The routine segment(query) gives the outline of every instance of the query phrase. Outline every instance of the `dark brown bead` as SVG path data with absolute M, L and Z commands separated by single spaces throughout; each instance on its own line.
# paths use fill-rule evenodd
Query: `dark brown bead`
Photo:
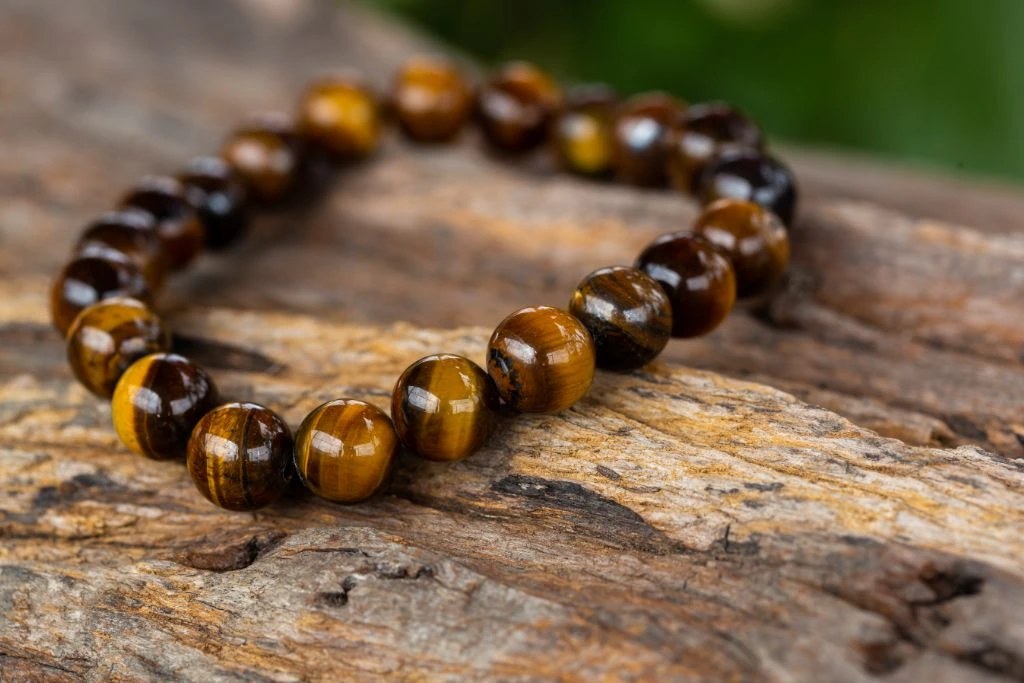
M 209 501 L 222 508 L 235 511 L 257 510 L 279 499 L 293 478 L 292 439 L 290 431 L 283 419 L 265 407 L 252 403 L 229 403 L 215 408 L 204 416 L 193 429 L 187 447 L 187 466 L 195 486 Z
M 482 445 L 494 431 L 500 401 L 493 381 L 484 370 L 467 358 L 452 354 L 440 354 L 422 358 L 406 369 L 395 386 L 392 403 L 392 417 L 398 437 L 410 451 L 426 459 L 436 461 L 457 461 L 468 457 Z
M 524 412 L 557 413 L 570 407 L 585 395 L 593 380 L 596 359 L 593 340 L 583 324 L 567 312 L 546 306 L 524 308 L 506 317 L 494 331 L 488 346 L 487 368 L 503 400 L 513 409 Z
M 147 303 L 151 302 L 150 290 L 143 272 L 126 257 L 119 257 L 113 254 L 108 257 L 84 257 L 73 260 L 63 269 L 52 284 L 50 295 L 50 311 L 53 324 L 62 334 L 66 334 L 75 318 L 86 308 L 102 300 L 115 297 L 135 298 Z
M 71 369 L 78 380 L 93 393 L 104 398 L 110 398 L 119 379 L 132 363 L 146 355 L 169 350 L 171 345 L 170 334 L 159 319 L 142 301 L 125 298 L 112 298 L 94 304 L 86 309 L 76 318 L 67 334 L 67 356 Z
M 664 93 L 652 92 L 634 96 L 625 102 L 617 114 L 614 129 L 614 164 L 617 178 L 628 183 L 641 186 L 662 186 L 666 179 L 667 141 L 668 130 L 677 124 L 686 105 L 673 97 Z
M 296 470 L 304 485 L 316 495 L 335 502 L 354 503 L 367 499 L 385 487 L 388 482 L 393 465 L 398 439 L 391 421 L 386 414 L 374 406 L 354 399 L 341 399 L 328 402 L 318 407 L 307 416 L 296 434 L 294 456 Z
M 770 211 L 752 202 L 733 199 L 721 199 L 708 206 L 697 219 L 693 231 L 718 247 L 731 259 L 736 276 L 738 297 L 747 297 L 764 292 L 781 279 L 789 262 L 790 248 L 787 230 L 781 220 Z
M 791 225 L 795 215 L 797 196 L 796 180 L 791 171 L 780 161 L 770 156 L 754 151 L 727 151 L 705 167 L 698 180 L 698 193 L 700 199 L 705 205 L 722 198 L 732 198 L 752 201 L 772 211 L 787 225 Z
M 711 103 L 691 106 L 684 114 L 681 121 L 669 134 L 668 170 L 675 186 L 683 192 L 696 193 L 696 180 L 704 166 L 725 150 L 762 150 L 764 143 L 763 134 L 755 123 L 737 110 L 724 103 Z
M 115 430 L 125 445 L 135 453 L 154 459 L 167 459 L 184 457 L 191 432 L 202 417 L 217 405 L 218 392 L 211 378 L 201 367 L 179 355 L 167 353 L 156 353 L 144 357 L 132 364 L 122 375 L 115 388 L 112 400 L 112 413 Z
M 613 163 L 614 133 L 614 119 L 617 99 L 613 91 L 606 87 L 593 85 L 571 89 L 566 99 L 566 106 L 555 122 L 552 143 L 556 159 L 561 167 L 568 171 L 587 176 L 603 176 L 611 170 Z
M 164 261 L 156 221 L 152 214 L 141 209 L 128 208 L 123 210 L 109 212 L 96 219 L 85 228 L 74 250 L 75 257 L 96 257 L 117 260 L 129 260 L 141 269 L 152 291 L 158 291 L 165 279 L 167 267 Z
M 610 370 L 623 371 L 639 368 L 654 359 L 667 345 L 672 333 L 672 311 L 670 301 L 659 283 L 641 271 L 631 267 L 614 266 L 596 270 L 586 277 L 576 289 L 570 301 L 569 312 L 583 323 L 594 340 L 598 367 Z
M 478 95 L 478 119 L 483 135 L 492 147 L 500 151 L 512 153 L 529 151 L 537 148 L 546 141 L 551 124 L 561 107 L 562 97 L 560 89 L 550 77 L 535 66 L 525 62 L 512 62 L 501 67 L 483 86 Z
M 442 142 L 450 140 L 459 133 L 472 113 L 474 101 L 469 81 L 454 62 L 443 57 L 419 56 L 408 61 L 399 72 L 394 85 L 391 98 L 396 118 L 401 129 L 408 138 L 419 142 Z
M 302 180 L 307 154 L 305 143 L 295 132 L 287 117 L 279 114 L 264 114 L 253 119 L 234 132 L 225 142 L 221 150 L 221 156 L 239 177 L 251 199 L 264 204 L 277 204 L 292 197 Z
M 299 132 L 315 144 L 341 158 L 355 158 L 367 156 L 378 147 L 381 129 L 381 116 L 380 105 L 377 95 L 356 74 L 343 74 L 320 80 L 310 85 L 300 100 L 296 121 Z
M 726 256 L 707 240 L 688 232 L 681 232 L 662 236 L 644 249 L 637 261 L 638 268 L 660 283 L 667 293 L 672 306 L 673 336 L 686 338 L 707 334 L 718 326 L 728 315 L 734 304 L 736 296 L 736 281 L 732 265 Z
M 205 230 L 205 243 L 208 248 L 218 250 L 228 247 L 240 238 L 247 230 L 249 220 L 245 187 L 230 165 L 220 157 L 198 157 L 189 162 L 179 176 L 189 200 L 198 211 Z
M 187 198 L 183 185 L 175 178 L 160 176 L 144 178 L 122 201 L 122 206 L 141 209 L 153 214 L 157 224 L 156 228 L 166 263 L 171 270 L 178 270 L 185 267 L 201 253 L 205 239 L 205 230 L 197 211 Z

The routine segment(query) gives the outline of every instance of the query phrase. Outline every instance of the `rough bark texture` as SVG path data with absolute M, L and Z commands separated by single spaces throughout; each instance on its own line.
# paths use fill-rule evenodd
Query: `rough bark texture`
M 116 444 L 107 407 L 72 382 L 44 309 L 47 279 L 65 257 L 76 230 L 144 172 L 170 171 L 192 154 L 213 148 L 228 125 L 253 109 L 287 108 L 304 79 L 330 67 L 355 64 L 382 82 L 402 57 L 427 45 L 419 38 L 367 11 L 304 0 L 89 0 L 0 0 L 0 119 L 5 153 L 0 160 L 0 503 L 0 680 L 464 680 L 981 680 L 1024 680 L 1023 454 L 1024 429 L 1024 197 L 1012 192 L 926 178 L 818 155 L 791 153 L 807 199 L 794 233 L 795 264 L 784 292 L 741 312 L 704 341 L 673 344 L 663 361 L 633 375 L 601 375 L 588 399 L 561 416 L 509 418 L 488 449 L 453 467 L 403 460 L 390 494 L 360 507 L 338 507 L 296 493 L 257 515 L 219 512 L 194 493 L 181 464 L 141 461 Z M 481 359 L 488 326 L 521 304 L 563 304 L 578 278 L 600 265 L 627 262 L 651 236 L 687 225 L 696 209 L 675 195 L 588 184 L 553 174 L 541 160 L 513 166 L 486 158 L 470 138 L 452 149 L 417 149 L 390 139 L 378 161 L 346 173 L 316 205 L 265 219 L 247 245 L 175 282 L 167 298 L 180 349 L 213 369 L 225 393 L 280 409 L 294 426 L 319 401 L 350 394 L 386 406 L 391 384 L 407 363 L 431 351 L 456 351 Z

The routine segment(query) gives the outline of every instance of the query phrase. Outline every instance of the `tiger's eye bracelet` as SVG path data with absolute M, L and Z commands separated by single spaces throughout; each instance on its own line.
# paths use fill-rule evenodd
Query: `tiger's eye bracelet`
M 790 259 L 787 226 L 795 216 L 796 190 L 793 174 L 766 151 L 761 129 L 735 109 L 720 103 L 690 106 L 664 93 L 643 94 L 621 102 L 607 86 L 580 87 L 563 94 L 554 81 L 536 67 L 520 62 L 505 65 L 477 89 L 449 59 L 420 56 L 403 66 L 385 103 L 363 81 L 351 74 L 315 82 L 303 93 L 295 117 L 263 116 L 234 131 L 216 157 L 198 157 L 174 177 L 147 177 L 125 196 L 118 208 L 87 225 L 50 293 L 53 324 L 66 336 L 68 360 L 75 377 L 94 394 L 111 400 L 114 429 L 129 450 L 153 459 L 186 458 L 189 473 L 200 492 L 213 503 L 229 510 L 253 510 L 278 499 L 296 474 L 315 495 L 345 504 L 364 500 L 385 487 L 399 446 L 432 461 L 458 461 L 480 449 L 494 430 L 502 404 L 513 411 L 555 413 L 569 408 L 588 392 L 596 368 L 626 372 L 652 361 L 672 338 L 708 334 L 726 318 L 736 299 L 764 294 L 780 280 Z M 170 333 L 150 305 L 168 275 L 185 268 L 206 248 L 219 251 L 244 235 L 253 209 L 286 203 L 303 186 L 314 157 L 348 161 L 369 157 L 377 148 L 385 121 L 393 119 L 408 140 L 426 144 L 452 141 L 473 118 L 492 150 L 511 156 L 548 146 L 561 168 L 576 174 L 654 187 L 670 183 L 706 206 L 690 230 L 663 235 L 642 250 L 633 267 L 617 266 L 596 269 L 579 284 L 565 310 L 540 305 L 516 311 L 499 323 L 488 344 L 485 369 L 461 355 L 437 354 L 416 361 L 397 379 L 389 415 L 360 400 L 341 398 L 316 407 L 303 421 L 294 438 L 282 417 L 255 403 L 220 403 L 215 383 L 200 366 L 171 351 Z

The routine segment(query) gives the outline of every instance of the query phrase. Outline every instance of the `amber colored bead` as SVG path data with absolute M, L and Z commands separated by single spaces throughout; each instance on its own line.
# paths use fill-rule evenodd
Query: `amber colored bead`
M 62 334 L 66 334 L 76 317 L 86 308 L 102 300 L 115 297 L 130 297 L 149 303 L 151 299 L 150 290 L 143 272 L 126 257 L 120 257 L 112 254 L 108 257 L 84 257 L 75 259 L 65 266 L 53 283 L 50 292 L 50 311 L 53 324 Z
M 756 151 L 726 151 L 703 169 L 698 180 L 698 196 L 705 205 L 722 198 L 732 198 L 752 201 L 772 211 L 787 225 L 791 225 L 795 215 L 797 196 L 795 177 L 788 167 L 775 158 Z
M 169 350 L 171 345 L 170 334 L 161 321 L 142 301 L 126 298 L 114 298 L 101 301 L 85 309 L 74 321 L 67 334 L 67 358 L 75 377 L 90 391 L 104 398 L 110 398 L 119 379 L 131 364 L 145 355 Z
M 737 110 L 723 103 L 710 103 L 691 106 L 687 109 L 678 125 L 668 135 L 668 170 L 675 186 L 682 191 L 693 194 L 696 190 L 696 180 L 707 163 L 725 150 L 761 150 L 764 144 L 763 133 L 754 122 Z
M 398 73 L 391 96 L 395 116 L 401 129 L 410 139 L 420 142 L 441 142 L 450 140 L 459 133 L 472 113 L 474 101 L 473 93 L 468 80 L 455 63 L 443 57 L 419 56 L 408 61 Z
M 552 136 L 552 144 L 556 158 L 563 169 L 586 176 L 603 176 L 611 170 L 613 162 L 614 134 L 614 117 L 617 98 L 609 88 L 594 85 L 574 88 L 567 94 L 565 110 L 557 117 Z
M 381 125 L 380 105 L 376 94 L 355 75 L 343 75 L 337 77 L 324 79 L 311 84 L 300 100 L 297 118 L 297 128 L 306 138 L 335 155 L 345 158 L 366 156 L 377 148 L 380 139 Z
M 135 453 L 154 459 L 169 459 L 184 457 L 191 432 L 202 417 L 216 406 L 218 399 L 216 386 L 205 370 L 182 356 L 169 353 L 155 353 L 139 359 L 126 370 L 116 385 L 112 400 L 112 413 L 115 430 L 125 445 Z
M 641 271 L 629 267 L 615 266 L 600 269 L 591 273 L 579 284 L 570 301 L 569 312 L 584 324 L 594 340 L 598 367 L 610 370 L 623 371 L 639 368 L 654 359 L 667 345 L 672 333 L 672 313 L 670 301 L 659 283 Z
M 166 265 L 163 258 L 160 240 L 156 231 L 156 219 L 149 212 L 139 209 L 129 208 L 104 214 L 85 227 L 74 250 L 74 255 L 78 257 L 95 257 L 131 261 L 142 270 L 151 290 L 156 291 L 161 287 L 166 276 Z
M 195 486 L 209 501 L 222 508 L 235 511 L 248 511 L 264 507 L 281 497 L 293 478 L 292 437 L 287 424 L 271 410 L 254 403 L 229 403 L 217 407 L 202 417 L 193 429 L 187 445 L 187 467 Z
M 339 503 L 356 503 L 371 497 L 387 484 L 393 465 L 398 439 L 391 421 L 385 413 L 370 404 L 355 399 L 339 399 L 322 404 L 307 416 L 296 434 L 294 456 L 296 470 L 304 485 L 317 496 Z
M 644 249 L 637 261 L 638 268 L 660 283 L 668 295 L 672 308 L 672 336 L 687 338 L 706 334 L 718 326 L 728 315 L 734 304 L 736 296 L 736 279 L 730 260 L 707 240 L 688 232 L 681 232 L 662 236 Z
M 266 114 L 255 118 L 232 133 L 222 147 L 220 154 L 238 176 L 252 200 L 265 204 L 275 204 L 291 198 L 302 179 L 306 153 L 305 144 L 294 131 L 287 117 L 276 114 Z
M 230 165 L 219 157 L 198 157 L 189 162 L 178 177 L 184 186 L 187 197 L 196 209 L 205 228 L 205 245 L 214 250 L 224 249 L 239 239 L 246 231 L 249 220 L 245 187 Z
M 656 186 L 664 184 L 666 179 L 667 145 L 668 131 L 678 123 L 685 107 L 682 102 L 664 93 L 652 92 L 634 96 L 625 102 L 616 116 L 614 127 L 614 163 L 617 178 L 628 183 L 641 186 Z
M 693 231 L 717 246 L 731 259 L 736 276 L 738 297 L 746 297 L 762 293 L 781 279 L 789 262 L 790 246 L 787 230 L 779 218 L 770 211 L 752 202 L 733 199 L 721 199 L 708 206 L 697 219 Z
M 186 266 L 202 252 L 205 239 L 205 229 L 196 209 L 187 198 L 184 187 L 176 178 L 157 176 L 143 179 L 122 201 L 122 206 L 141 209 L 153 214 L 157 224 L 156 228 L 166 263 L 171 270 L 177 270 Z
M 497 386 L 502 399 L 513 409 L 524 412 L 557 413 L 570 407 L 585 395 L 593 380 L 596 360 L 594 343 L 585 326 L 569 313 L 552 307 L 540 306 L 522 309 L 506 317 L 494 331 L 488 346 L 487 369 Z
M 513 153 L 530 151 L 542 145 L 547 138 L 550 126 L 561 107 L 562 97 L 560 89 L 550 77 L 535 66 L 525 62 L 513 62 L 503 66 L 483 85 L 478 94 L 477 109 L 479 125 L 486 140 L 498 151 Z
M 466 458 L 474 452 L 487 440 L 494 430 L 500 401 L 493 380 L 483 369 L 467 358 L 452 354 L 430 355 L 417 361 L 404 371 L 394 388 L 391 412 L 397 434 L 408 449 L 423 458 L 435 461 L 456 461 Z

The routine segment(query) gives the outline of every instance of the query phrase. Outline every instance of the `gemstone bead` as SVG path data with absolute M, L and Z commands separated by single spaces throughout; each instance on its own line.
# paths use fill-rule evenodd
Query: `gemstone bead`
M 585 395 L 593 380 L 596 359 L 594 343 L 584 324 L 567 312 L 547 306 L 523 308 L 511 314 L 498 325 L 489 342 L 487 357 L 487 370 L 496 383 L 500 396 L 512 409 L 525 412 L 556 413 L 569 408 Z
M 202 251 L 205 238 L 205 229 L 198 213 L 185 194 L 185 188 L 177 179 L 163 176 L 154 176 L 143 179 L 122 201 L 122 206 L 142 209 L 152 214 L 156 221 L 156 229 L 165 261 L 171 270 L 180 270 L 193 261 Z
M 307 416 L 296 434 L 294 460 L 297 472 L 304 485 L 317 496 L 339 503 L 355 503 L 367 499 L 385 487 L 389 479 L 398 443 L 398 439 L 391 421 L 385 413 L 370 404 L 355 399 L 339 399 L 322 404 Z
M 391 412 L 397 434 L 407 449 L 423 458 L 435 461 L 456 461 L 466 458 L 478 449 L 494 431 L 500 402 L 494 382 L 484 370 L 467 358 L 452 354 L 441 354 L 424 357 L 413 364 L 401 375 L 394 389 Z
M 714 244 L 730 258 L 736 275 L 738 297 L 747 297 L 762 293 L 781 280 L 789 261 L 790 247 L 788 232 L 779 218 L 770 211 L 752 202 L 733 199 L 721 199 L 706 207 L 695 223 L 693 231 Z
M 597 366 L 609 370 L 624 371 L 640 368 L 655 358 L 667 345 L 672 333 L 672 309 L 668 297 L 658 282 L 635 268 L 616 266 L 599 269 L 591 273 L 579 284 L 570 301 L 569 312 L 584 324 L 595 342 Z
M 291 197 L 297 188 L 302 177 L 306 155 L 306 144 L 296 135 L 289 119 L 281 114 L 265 114 L 255 118 L 232 133 L 224 143 L 220 154 L 238 176 L 252 200 L 267 205 L 277 204 Z
M 407 137 L 418 142 L 444 142 L 452 139 L 460 132 L 472 113 L 474 101 L 472 89 L 466 77 L 454 62 L 443 57 L 429 56 L 419 56 L 408 61 L 399 72 L 392 90 L 391 101 L 398 124 Z
M 249 221 L 245 186 L 227 162 L 217 157 L 198 157 L 189 162 L 179 176 L 189 200 L 197 209 L 205 230 L 205 243 L 207 247 L 216 250 L 224 249 L 239 239 L 247 229 Z
M 611 170 L 613 162 L 614 130 L 613 122 L 617 99 L 615 92 L 606 87 L 593 85 L 572 89 L 566 97 L 566 109 L 557 117 L 552 138 L 552 144 L 558 164 L 565 170 L 585 176 L 604 176 Z
M 697 190 L 695 181 L 704 167 L 724 150 L 762 150 L 764 143 L 763 133 L 755 123 L 740 112 L 724 103 L 709 103 L 691 106 L 683 115 L 679 124 L 672 129 L 668 138 L 668 170 L 675 186 L 686 193 L 693 193 Z
M 151 290 L 157 291 L 164 282 L 167 268 L 163 256 L 155 218 L 149 212 L 139 209 L 129 208 L 103 214 L 85 228 L 78 241 L 73 252 L 76 257 L 97 257 L 121 261 L 127 259 L 141 269 Z
M 526 152 L 537 148 L 545 142 L 553 119 L 561 107 L 562 97 L 560 89 L 550 77 L 535 66 L 525 62 L 512 62 L 501 67 L 481 89 L 478 95 L 478 119 L 483 135 L 494 149 L 506 153 Z
M 773 212 L 787 225 L 791 225 L 795 216 L 797 193 L 795 178 L 789 168 L 775 158 L 756 151 L 737 150 L 725 152 L 703 169 L 698 181 L 698 195 L 703 204 L 709 204 L 718 199 L 729 198 L 749 200 L 761 205 Z
M 291 433 L 283 419 L 269 409 L 254 403 L 228 403 L 215 408 L 202 417 L 194 428 L 188 441 L 186 459 L 189 473 L 196 487 L 209 501 L 222 508 L 234 511 L 250 511 L 266 506 L 282 496 L 294 476 Z
M 53 282 L 50 293 L 50 313 L 54 326 L 65 336 L 76 317 L 85 309 L 101 300 L 117 297 L 135 298 L 149 304 L 151 300 L 150 288 L 142 271 L 126 257 L 111 254 L 107 257 L 97 257 L 93 256 L 77 258 L 66 265 Z
M 677 124 L 685 107 L 683 103 L 666 93 L 652 92 L 634 96 L 625 102 L 617 114 L 614 129 L 614 162 L 616 174 L 619 180 L 630 184 L 649 187 L 663 185 L 666 179 L 667 137 L 669 129 Z
M 366 156 L 375 150 L 379 142 L 381 127 L 380 105 L 376 94 L 354 74 L 344 74 L 320 80 L 310 85 L 300 100 L 297 118 L 299 132 L 315 144 L 341 158 L 352 158 Z

